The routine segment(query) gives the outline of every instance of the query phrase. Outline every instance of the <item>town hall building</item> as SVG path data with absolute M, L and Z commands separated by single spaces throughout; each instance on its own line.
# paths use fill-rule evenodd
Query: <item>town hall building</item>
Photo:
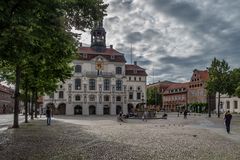
M 121 53 L 114 49 L 112 45 L 108 48 L 106 45 L 106 33 L 102 21 L 97 23 L 91 32 L 91 46 L 87 47 L 80 45 L 77 55 L 78 58 L 73 61 L 74 71 L 73 76 L 64 83 L 60 83 L 57 90 L 51 95 L 47 95 L 43 97 L 43 108 L 50 106 L 55 114 L 78 115 L 116 115 L 121 111 L 126 114 L 142 107 L 146 101 L 146 71 L 135 63 L 133 64 L 126 64 L 126 60 L 123 53 Z

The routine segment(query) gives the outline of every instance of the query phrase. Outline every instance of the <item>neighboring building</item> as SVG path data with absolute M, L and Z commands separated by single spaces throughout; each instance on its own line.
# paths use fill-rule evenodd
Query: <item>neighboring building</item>
M 207 70 L 201 71 L 196 69 L 192 71 L 194 72 L 193 73 L 191 79 L 189 83 L 188 96 L 188 102 L 189 104 L 197 102 L 203 103 L 207 103 L 207 90 L 205 89 L 206 85 L 206 81 L 207 81 L 209 77 L 208 72 Z
M 147 85 L 147 89 L 156 89 L 156 93 L 157 93 L 155 97 L 156 97 L 156 99 L 162 99 L 164 91 L 171 85 L 175 83 L 174 82 L 168 81 L 158 81 L 158 82 L 150 84 Z M 160 110 L 163 109 L 163 100 L 159 107 Z M 157 98 L 157 96 L 161 96 L 159 97 Z
M 14 90 L 13 90 L 10 88 L 0 84 L 0 114 L 11 113 L 13 113 L 14 103 L 13 94 L 14 96 Z
M 227 111 L 228 109 L 231 113 L 232 112 L 240 113 L 240 98 L 238 97 L 232 97 L 225 94 L 223 95 L 221 95 L 220 98 L 220 111 L 223 113 Z M 218 96 L 216 96 L 216 105 L 215 110 L 217 113 L 218 109 Z
M 144 69 L 138 66 L 136 62 L 133 64 L 127 64 L 124 55 L 114 49 L 111 44 L 109 49 L 106 46 L 106 33 L 101 21 L 94 28 L 91 33 L 91 47 L 84 47 L 80 45 L 78 52 L 78 58 L 72 62 L 75 68 L 75 72 L 73 76 L 63 84 L 59 84 L 59 87 L 55 93 L 49 96 L 43 96 L 43 107 L 51 106 L 55 114 L 59 114 L 76 115 L 76 114 L 91 115 L 95 114 L 100 115 L 106 114 L 115 115 L 122 111 L 125 113 L 131 112 L 146 101 L 146 77 L 147 75 Z
M 164 91 L 163 96 L 163 106 L 166 112 L 167 111 L 177 111 L 179 107 L 187 106 L 187 101 L 188 97 L 187 91 L 188 93 L 188 83 L 175 83 L 171 85 Z
M 209 77 L 208 71 L 206 70 L 200 70 L 195 69 L 193 72 L 191 79 L 189 83 L 188 92 L 188 104 L 195 103 L 205 103 L 210 105 L 212 111 L 215 107 L 215 95 L 207 95 L 207 90 L 205 89 L 206 87 L 206 83 Z

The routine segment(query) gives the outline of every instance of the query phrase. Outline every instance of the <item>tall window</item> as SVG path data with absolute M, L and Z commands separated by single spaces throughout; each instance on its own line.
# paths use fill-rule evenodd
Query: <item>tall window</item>
M 75 79 L 75 90 L 81 90 L 81 79 Z
M 234 101 L 234 109 L 238 109 L 238 101 Z
M 120 67 L 116 67 L 116 74 L 122 74 L 122 68 Z
M 111 98 L 107 95 L 104 96 L 104 101 L 109 101 L 110 99 Z
M 231 102 L 227 101 L 227 109 L 230 109 L 230 103 Z
M 89 79 L 89 90 L 95 90 L 96 86 L 96 82 L 95 79 Z
M 121 101 L 121 96 L 117 96 L 116 99 L 116 101 Z
M 81 98 L 80 95 L 76 95 L 75 98 L 76 101 L 80 101 Z
M 116 89 L 117 91 L 121 91 L 122 89 L 122 81 L 120 80 L 116 80 Z
M 110 90 L 110 80 L 108 79 L 104 79 L 104 90 Z
M 64 98 L 64 96 L 63 91 L 59 91 L 59 98 Z
M 129 92 L 129 99 L 133 99 L 133 92 Z
M 54 98 L 54 93 L 51 93 L 49 96 L 49 98 Z
M 75 68 L 75 73 L 81 73 L 81 65 L 76 65 Z
M 141 93 L 137 93 L 137 98 L 138 100 L 141 99 Z

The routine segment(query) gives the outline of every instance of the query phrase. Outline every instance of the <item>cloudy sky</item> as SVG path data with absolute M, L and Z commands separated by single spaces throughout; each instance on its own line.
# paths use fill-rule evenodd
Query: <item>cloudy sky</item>
M 231 67 L 239 67 L 240 61 L 240 0 L 104 0 L 109 4 L 108 13 L 104 20 L 104 24 L 107 34 L 107 45 L 111 44 L 119 51 L 125 54 L 128 63 L 131 63 L 131 43 L 132 45 L 133 61 L 137 61 L 140 66 L 146 69 L 148 76 L 148 83 L 167 80 L 178 82 L 188 81 L 192 74 L 193 69 L 198 69 L 203 70 L 210 65 L 213 58 L 224 59 L 229 63 Z M 90 45 L 90 37 L 88 31 L 82 35 L 82 42 Z

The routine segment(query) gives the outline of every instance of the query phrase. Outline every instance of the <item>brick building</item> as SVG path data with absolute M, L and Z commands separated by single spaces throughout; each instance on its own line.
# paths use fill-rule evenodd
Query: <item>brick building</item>
M 163 106 L 166 112 L 167 111 L 178 111 L 176 110 L 180 107 L 186 106 L 187 104 L 188 94 L 188 83 L 174 83 L 171 85 L 164 91 L 163 96 Z

